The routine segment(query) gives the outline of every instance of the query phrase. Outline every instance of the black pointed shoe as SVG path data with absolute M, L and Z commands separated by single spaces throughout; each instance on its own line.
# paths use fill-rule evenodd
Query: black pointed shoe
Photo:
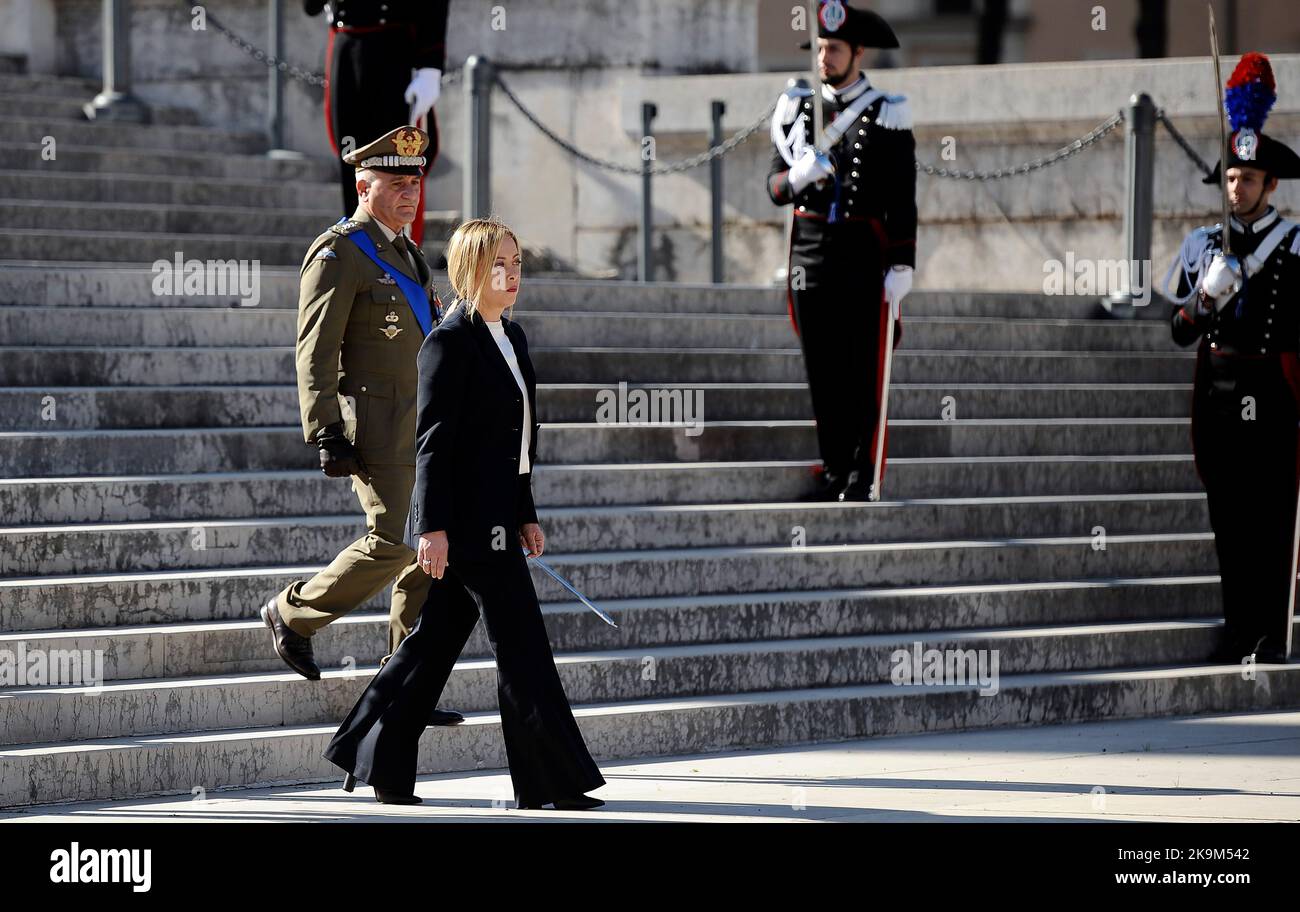
M 460 724 L 464 721 L 463 715 L 458 712 L 439 709 L 435 707 L 431 712 L 427 725 L 430 726 L 448 726 Z
M 855 470 L 850 473 L 848 482 L 838 496 L 839 502 L 866 502 L 872 500 L 871 491 L 872 486 L 871 478 Z
M 604 805 L 603 800 L 584 795 L 579 795 L 573 798 L 563 799 L 557 799 L 551 803 L 556 810 L 590 810 Z M 522 799 L 517 798 L 516 809 L 542 809 L 545 805 L 526 802 Z
M 282 660 L 293 670 L 309 680 L 319 680 L 321 676 L 320 670 L 314 660 L 313 649 L 310 638 L 297 633 L 288 627 L 280 615 L 274 598 L 261 608 L 260 615 L 263 622 L 272 632 L 274 648 Z
M 800 499 L 804 502 L 833 502 L 839 499 L 839 494 L 844 488 L 846 481 L 845 476 L 827 472 L 822 472 L 813 490 Z
M 386 791 L 376 787 L 374 790 L 376 799 L 379 803 L 399 805 L 413 805 L 423 803 L 421 798 L 413 793 L 409 794 L 404 794 Z
M 568 799 L 558 799 L 552 803 L 556 810 L 591 810 L 603 806 L 605 802 L 603 800 L 585 795 L 581 795 Z

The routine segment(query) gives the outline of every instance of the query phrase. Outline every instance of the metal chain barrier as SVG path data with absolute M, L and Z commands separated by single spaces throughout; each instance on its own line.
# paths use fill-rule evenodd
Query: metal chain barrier
M 1212 166 L 1205 162 L 1184 136 L 1176 129 L 1172 122 L 1167 116 L 1163 108 L 1156 110 L 1156 119 L 1163 124 L 1167 131 L 1177 144 L 1196 165 L 1205 176 L 1210 176 L 1214 170 Z
M 1019 165 L 991 170 L 971 170 L 963 171 L 933 166 L 917 160 L 915 169 L 928 175 L 944 178 L 989 181 L 1033 172 L 1062 161 L 1093 145 L 1125 121 L 1121 110 L 1082 137 L 1052 153 Z M 584 151 L 558 135 L 538 119 L 520 100 L 497 74 L 495 83 L 525 119 L 549 139 L 577 159 L 609 171 L 638 176 L 646 173 L 642 168 L 596 157 Z M 759 118 L 724 142 L 697 155 L 668 164 L 655 166 L 649 169 L 650 174 L 666 174 L 692 169 L 728 153 L 766 125 L 776 107 L 775 102 Z
M 643 168 L 599 158 L 583 151 L 558 135 L 539 120 L 520 100 L 497 73 L 495 84 L 519 111 L 522 116 L 549 139 L 576 158 L 603 169 L 638 176 L 647 173 Z M 722 143 L 696 155 L 669 164 L 653 166 L 647 171 L 651 174 L 666 174 L 690 170 L 728 153 L 766 125 L 776 106 L 775 101 L 758 119 Z
M 1033 172 L 1065 160 L 1095 144 L 1121 124 L 1125 120 L 1123 111 L 1119 111 L 1077 140 L 1049 154 L 1015 166 L 986 170 L 961 170 L 938 167 L 917 161 L 915 169 L 930 176 L 972 181 L 992 181 Z
M 276 68 L 292 78 L 309 85 L 323 88 L 326 83 L 323 73 L 312 72 L 276 57 L 238 35 L 225 26 L 212 15 L 211 11 L 204 7 L 206 22 L 235 46 L 269 68 Z M 461 79 L 461 71 L 443 72 L 441 80 L 443 87 Z M 192 8 L 191 0 L 180 0 L 187 10 Z

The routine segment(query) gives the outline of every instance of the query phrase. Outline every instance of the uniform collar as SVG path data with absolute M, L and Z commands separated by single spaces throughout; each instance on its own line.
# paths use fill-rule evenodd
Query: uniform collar
M 828 102 L 838 102 L 842 104 L 847 104 L 872 87 L 865 73 L 860 73 L 859 78 L 841 89 L 835 89 L 824 83 L 821 86 L 823 98 Z
M 356 221 L 373 223 L 380 231 L 388 242 L 391 243 L 398 233 L 389 228 L 386 224 L 370 215 L 360 204 L 351 218 Z M 403 226 L 401 233 L 404 237 L 408 236 L 408 226 Z
M 1262 233 L 1271 228 L 1280 217 L 1276 207 L 1270 206 L 1265 214 L 1249 225 L 1244 224 L 1235 216 L 1230 216 L 1230 223 L 1232 231 L 1246 235 L 1254 235 Z

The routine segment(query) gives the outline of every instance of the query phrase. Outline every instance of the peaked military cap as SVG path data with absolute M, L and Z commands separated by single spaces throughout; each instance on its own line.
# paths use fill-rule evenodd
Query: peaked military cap
M 424 153 L 429 144 L 429 135 L 417 127 L 406 125 L 398 128 L 344 156 L 342 160 L 358 169 L 367 169 L 396 174 L 423 174 L 427 164 L 427 158 Z

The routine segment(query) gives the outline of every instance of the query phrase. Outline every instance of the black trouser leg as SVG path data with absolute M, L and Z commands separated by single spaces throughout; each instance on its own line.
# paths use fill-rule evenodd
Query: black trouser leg
M 878 309 L 864 304 L 861 289 L 850 292 L 818 287 L 792 291 L 792 301 L 798 326 L 816 425 L 820 455 L 828 472 L 842 477 L 853 468 L 855 454 L 864 436 L 864 425 L 875 406 L 875 360 L 865 355 L 878 335 L 871 319 L 879 315 Z
M 460 654 L 479 619 L 478 605 L 472 596 L 447 573 L 442 580 L 434 580 L 416 625 L 373 679 L 338 730 L 323 756 L 372 786 L 405 794 L 414 790 L 420 737 Z
M 1224 645 L 1242 657 L 1255 649 L 1283 649 L 1285 642 L 1293 556 L 1296 497 L 1296 416 L 1289 392 L 1278 379 L 1274 382 L 1245 384 L 1225 390 L 1198 389 L 1195 403 L 1194 444 L 1205 487 L 1220 571 L 1225 627 Z M 1254 401 L 1250 411 L 1242 403 L 1247 395 Z
M 521 551 L 510 549 L 488 560 L 472 561 L 460 557 L 451 567 L 479 604 L 496 660 L 501 723 L 515 796 L 524 804 L 543 805 L 559 798 L 574 797 L 606 784 L 590 754 L 571 710 L 555 666 L 549 640 L 526 561 Z

